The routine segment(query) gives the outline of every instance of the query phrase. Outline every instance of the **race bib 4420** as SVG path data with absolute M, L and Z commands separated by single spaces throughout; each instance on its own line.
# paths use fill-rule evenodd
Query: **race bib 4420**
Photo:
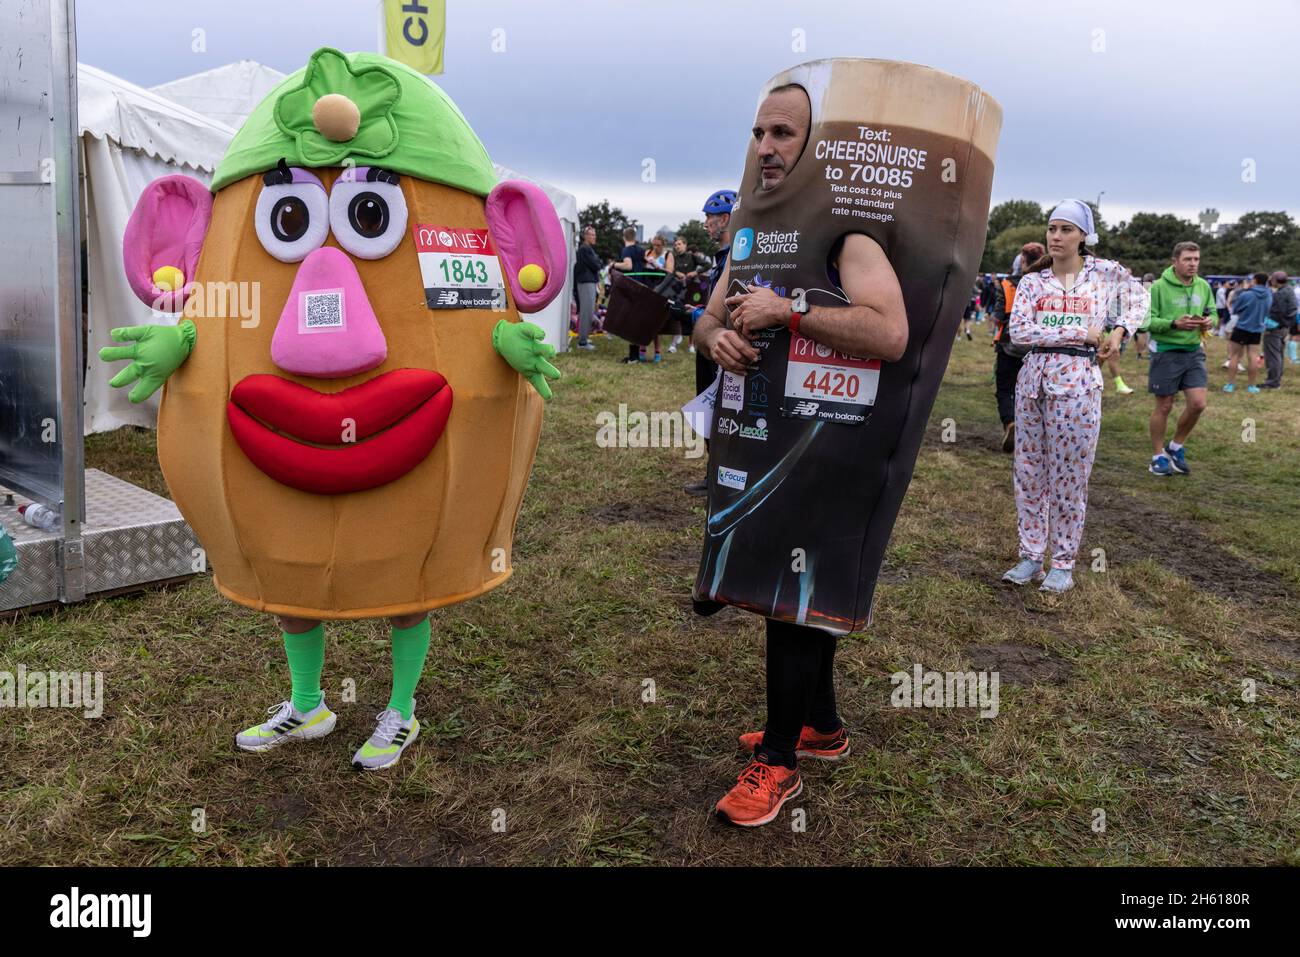
M 791 334 L 782 409 L 785 414 L 802 418 L 815 418 L 847 424 L 863 423 L 875 401 L 879 382 L 880 360 L 852 357 L 799 334 Z

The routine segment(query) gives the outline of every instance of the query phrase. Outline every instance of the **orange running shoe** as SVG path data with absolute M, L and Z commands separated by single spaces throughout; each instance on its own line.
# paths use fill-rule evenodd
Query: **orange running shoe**
M 816 731 L 812 726 L 803 726 L 797 746 L 796 757 L 833 762 L 838 761 L 848 756 L 851 750 L 846 729 L 842 727 L 834 733 L 826 734 Z M 752 753 L 762 742 L 763 731 L 742 734 L 739 738 L 742 748 Z
M 716 804 L 715 813 L 719 819 L 738 826 L 755 827 L 771 822 L 779 813 L 784 804 L 802 792 L 802 782 L 797 770 L 778 765 L 768 765 L 754 757 L 739 776 L 738 783 Z

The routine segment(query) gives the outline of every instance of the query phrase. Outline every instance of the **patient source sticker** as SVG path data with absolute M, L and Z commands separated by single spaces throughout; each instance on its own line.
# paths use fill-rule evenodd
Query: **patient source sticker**
M 879 359 L 860 359 L 832 349 L 805 336 L 797 334 L 791 336 L 782 411 L 788 415 L 803 418 L 813 418 L 848 424 L 859 424 L 865 421 L 868 411 L 874 404 L 878 387 L 880 363 Z
M 478 309 L 505 308 L 506 297 L 499 260 L 487 229 L 481 229 L 418 224 L 412 226 L 427 305 L 431 309 L 448 309 L 469 308 Z

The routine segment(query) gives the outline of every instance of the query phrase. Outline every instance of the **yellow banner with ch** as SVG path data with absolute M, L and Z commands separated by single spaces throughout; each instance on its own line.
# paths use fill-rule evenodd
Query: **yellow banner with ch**
M 424 74 L 441 74 L 443 70 L 443 57 L 445 34 L 445 0 L 384 0 L 385 34 L 387 55 Z

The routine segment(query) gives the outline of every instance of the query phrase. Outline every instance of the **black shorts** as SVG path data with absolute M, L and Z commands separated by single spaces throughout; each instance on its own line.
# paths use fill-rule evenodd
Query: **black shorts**
M 1187 389 L 1208 387 L 1208 379 L 1204 352 L 1199 348 L 1195 351 L 1177 351 L 1157 352 L 1151 355 L 1148 371 L 1148 389 L 1151 394 L 1159 396 L 1171 396 Z
M 1247 332 L 1235 327 L 1230 337 L 1231 341 L 1241 345 L 1260 345 L 1262 334 L 1258 332 Z

